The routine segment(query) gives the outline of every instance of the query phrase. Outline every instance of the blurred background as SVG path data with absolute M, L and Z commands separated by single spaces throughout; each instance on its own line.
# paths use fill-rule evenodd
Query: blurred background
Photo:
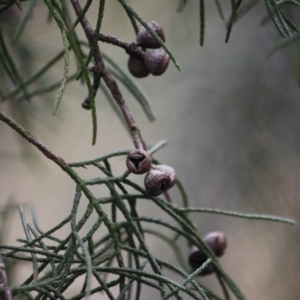
M 207 3 L 205 40 L 204 47 L 199 47 L 199 10 L 197 1 L 189 1 L 182 14 L 176 13 L 177 1 L 163 0 L 129 2 L 146 21 L 156 20 L 164 27 L 167 44 L 182 67 L 181 73 L 171 63 L 167 72 L 161 77 L 148 77 L 138 81 L 152 101 L 157 119 L 154 123 L 150 123 L 131 95 L 122 86 L 122 91 L 146 141 L 151 145 L 165 137 L 169 144 L 155 155 L 159 160 L 175 168 L 188 193 L 191 205 L 247 212 L 276 214 L 300 220 L 300 184 L 300 89 L 298 84 L 299 50 L 295 45 L 276 53 L 265 62 L 260 63 L 261 56 L 272 48 L 279 39 L 279 35 L 271 22 L 261 27 L 260 23 L 267 13 L 264 3 L 257 6 L 234 25 L 228 45 L 224 43 L 226 31 L 226 22 L 221 20 L 214 3 Z M 299 299 L 300 242 L 299 227 L 259 221 L 252 221 L 212 215 L 194 214 L 190 216 L 203 234 L 213 230 L 223 230 L 228 238 L 228 249 L 221 262 L 249 300 L 260 300 Z M 129 149 L 133 147 L 131 139 L 100 91 L 97 97 L 98 128 L 97 145 L 91 146 L 92 130 L 91 114 L 81 108 L 81 103 L 87 94 L 87 89 L 76 82 L 67 86 L 65 94 L 55 117 L 51 114 L 56 92 L 42 97 L 37 97 L 31 102 L 8 101 L 0 105 L 1 109 L 17 120 L 52 150 L 68 161 L 97 157 L 112 151 Z M 0 123 L 0 203 L 3 207 L 8 200 L 23 205 L 30 220 L 30 206 L 34 205 L 38 212 L 41 227 L 46 230 L 52 227 L 65 217 L 71 208 L 75 187 L 74 182 L 56 166 L 4 124 Z M 29 76 L 62 49 L 61 35 L 54 22 L 47 23 L 47 11 L 43 2 L 39 2 L 22 36 L 12 49 L 23 65 L 23 77 Z M 131 24 L 121 5 L 116 1 L 108 1 L 104 17 L 102 31 L 130 42 L 135 37 Z M 16 238 L 25 238 L 17 208 L 8 215 L 3 237 L 6 243 L 15 244 Z M 1 25 L 7 39 L 12 35 L 22 14 L 15 8 L 0 17 Z M 101 43 L 101 49 L 112 57 L 124 69 L 127 65 L 127 55 L 122 49 Z M 62 64 L 58 63 L 38 84 L 44 86 L 56 81 L 63 76 Z M 153 204 L 144 201 L 138 205 L 139 215 L 164 216 Z M 151 248 L 161 258 L 175 262 L 175 258 L 164 250 L 165 244 L 149 239 Z M 95 26 L 98 4 L 94 3 L 88 13 L 88 17 Z M 115 172 L 121 174 L 125 169 L 124 159 L 117 159 L 114 166 Z M 0 89 L 7 92 L 11 89 L 2 69 Z M 155 299 L 149 288 L 144 288 L 142 300 Z M 27 275 L 16 272 L 12 283 L 20 283 Z M 215 278 L 205 278 L 204 282 L 211 286 L 217 285 Z M 230 16 L 229 2 L 224 8 L 226 19 Z M 87 179 L 98 174 L 85 172 Z M 82 30 L 78 27 L 79 34 L 83 36 Z M 175 202 L 178 195 L 173 191 Z

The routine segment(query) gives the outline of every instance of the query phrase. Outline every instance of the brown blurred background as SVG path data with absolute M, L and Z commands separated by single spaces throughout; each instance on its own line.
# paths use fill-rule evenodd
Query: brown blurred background
M 298 62 L 298 50 L 295 45 L 275 54 L 263 64 L 259 58 L 272 47 L 279 37 L 273 25 L 260 26 L 261 19 L 268 13 L 263 3 L 257 6 L 234 26 L 229 43 L 224 43 L 226 31 L 225 22 L 220 19 L 214 3 L 207 3 L 205 46 L 199 47 L 199 17 L 197 1 L 189 1 L 183 13 L 176 13 L 177 1 L 163 0 L 129 2 L 146 21 L 157 20 L 164 28 L 168 45 L 182 67 L 181 73 L 171 64 L 168 71 L 161 77 L 147 77 L 139 82 L 151 99 L 157 118 L 153 125 L 149 123 L 132 96 L 122 89 L 146 141 L 151 144 L 163 138 L 168 139 L 168 146 L 158 152 L 156 158 L 175 168 L 186 189 L 192 205 L 248 212 L 276 214 L 293 218 L 299 222 L 300 166 L 300 89 L 297 82 Z M 250 221 L 212 215 L 192 214 L 193 220 L 203 234 L 213 230 L 223 230 L 228 235 L 228 250 L 221 263 L 250 300 L 299 300 L 300 237 L 299 227 L 259 221 Z M 91 146 L 92 126 L 90 113 L 81 109 L 81 102 L 86 97 L 87 89 L 76 82 L 68 86 L 56 116 L 51 115 L 55 94 L 35 98 L 31 103 L 10 101 L 1 105 L 1 109 L 11 115 L 57 154 L 70 161 L 99 156 L 110 151 L 130 149 L 132 145 L 130 138 L 101 93 L 97 96 L 98 133 L 96 146 Z M 30 205 L 36 205 L 42 229 L 47 229 L 59 222 L 71 208 L 75 187 L 70 178 L 4 124 L 0 124 L 0 204 L 4 204 L 10 198 L 16 203 L 24 204 L 30 219 Z M 43 3 L 39 2 L 23 35 L 15 46 L 24 47 L 24 59 L 28 60 L 23 69 L 23 77 L 31 74 L 62 49 L 61 35 L 54 23 L 46 24 L 47 12 Z M 132 26 L 118 1 L 108 1 L 104 16 L 103 31 L 129 41 L 135 39 Z M 17 210 L 11 214 L 5 236 L 6 242 L 12 244 L 17 237 L 25 238 Z M 126 69 L 127 54 L 116 47 L 101 44 L 101 48 Z M 21 14 L 16 9 L 9 15 L 1 17 L 8 36 L 17 25 Z M 47 85 L 63 76 L 62 64 L 57 64 L 40 84 Z M 164 216 L 151 204 L 144 201 L 137 206 L 141 215 Z M 163 259 L 170 260 L 163 244 L 153 242 L 150 247 Z M 91 8 L 87 16 L 95 24 L 97 11 L 95 2 L 95 9 Z M 124 172 L 124 160 L 116 160 L 115 171 Z M 10 89 L 2 72 L 0 85 L 2 90 Z M 154 299 L 147 287 L 143 291 L 143 300 Z M 18 283 L 23 279 L 23 275 L 17 273 L 12 281 Z M 205 279 L 206 284 L 215 285 L 215 279 Z M 226 18 L 230 15 L 229 5 L 225 10 Z M 90 178 L 97 173 L 87 172 L 86 177 Z

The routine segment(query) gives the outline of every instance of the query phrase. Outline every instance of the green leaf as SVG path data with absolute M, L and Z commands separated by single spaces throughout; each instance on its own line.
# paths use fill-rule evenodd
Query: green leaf
M 23 16 L 18 26 L 17 27 L 13 37 L 13 42 L 16 42 L 20 36 L 24 29 L 28 21 L 32 15 L 33 11 L 34 8 L 36 4 L 36 0 L 28 0 L 27 3 L 28 3 L 28 7 L 25 14 L 23 14 Z
M 53 115 L 55 115 L 56 112 L 61 101 L 67 82 L 69 69 L 69 43 L 66 32 L 64 29 L 62 32 L 63 43 L 64 53 L 64 72 L 63 77 L 61 81 L 60 87 L 57 95 L 56 98 L 53 111 Z
M 205 25 L 205 5 L 204 0 L 199 0 L 199 10 L 200 28 L 200 46 L 203 46 L 204 44 Z

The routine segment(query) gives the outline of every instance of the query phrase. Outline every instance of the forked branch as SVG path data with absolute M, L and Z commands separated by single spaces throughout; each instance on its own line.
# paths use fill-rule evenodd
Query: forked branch
M 93 54 L 95 65 L 93 69 L 94 75 L 94 81 L 96 78 L 98 82 L 94 82 L 94 86 L 99 87 L 101 76 L 109 89 L 112 95 L 119 107 L 126 121 L 128 128 L 133 140 L 134 144 L 137 149 L 145 149 L 145 144 L 142 139 L 140 132 L 130 111 L 121 93 L 117 83 L 106 67 L 98 44 L 93 45 L 94 37 L 95 37 L 93 28 L 85 16 L 83 16 L 80 21 L 90 46 L 94 46 L 94 50 Z M 71 0 L 72 5 L 77 16 L 81 14 L 82 10 L 81 6 L 77 0 Z

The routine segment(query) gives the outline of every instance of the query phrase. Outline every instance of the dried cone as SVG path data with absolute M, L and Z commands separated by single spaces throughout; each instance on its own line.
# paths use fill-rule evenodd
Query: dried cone
M 149 171 L 151 167 L 152 160 L 148 152 L 142 149 L 137 149 L 132 151 L 131 151 L 128 156 L 127 155 L 126 163 L 128 170 L 135 174 L 143 174 Z
M 145 52 L 144 61 L 145 66 L 148 71 L 153 75 L 157 76 L 161 75 L 165 72 L 168 67 L 170 59 L 169 55 L 162 49 L 154 49 L 156 50 L 152 50 Z
M 221 231 L 219 232 L 215 231 L 217 232 L 211 232 L 207 234 L 204 238 L 204 239 L 207 244 L 215 254 L 218 257 L 222 256 L 224 254 L 227 244 L 227 242 L 225 234 L 222 232 Z
M 194 245 L 192 245 L 189 250 L 189 254 L 188 257 L 189 263 L 193 271 L 197 270 L 200 267 L 206 262 L 207 258 L 207 257 L 199 248 Z M 214 266 L 211 264 L 209 264 L 199 275 L 199 276 L 203 276 L 211 274 L 214 272 Z
M 177 179 L 177 175 L 174 169 L 168 166 L 164 165 L 155 165 L 147 174 L 145 177 L 144 182 L 145 188 L 148 194 L 155 197 L 158 196 L 169 189 L 175 185 Z
M 81 106 L 83 106 L 81 107 L 87 110 L 90 110 L 91 108 L 91 103 L 89 98 L 88 97 L 82 102 Z
M 139 31 L 136 40 L 137 45 L 143 48 L 158 48 L 162 46 L 158 43 L 158 42 L 152 35 L 145 27 L 142 27 Z M 148 23 L 148 25 L 160 38 L 164 43 L 165 41 L 165 37 L 164 32 L 161 25 L 157 22 L 156 21 L 152 21 Z
M 149 70 L 145 67 L 144 62 L 142 59 L 134 55 L 130 55 L 128 61 L 128 68 L 130 72 L 134 77 L 139 78 L 143 78 L 149 75 L 150 74 Z
M 204 240 L 214 253 L 217 257 L 219 257 L 223 255 L 225 251 L 227 245 L 226 238 L 225 234 L 222 232 L 209 232 L 204 238 Z M 207 255 L 200 249 L 194 245 L 192 245 L 189 250 L 189 263 L 193 271 L 194 271 L 203 265 L 207 259 Z M 213 264 L 210 264 L 199 275 L 202 276 L 208 275 L 214 272 L 214 268 Z

